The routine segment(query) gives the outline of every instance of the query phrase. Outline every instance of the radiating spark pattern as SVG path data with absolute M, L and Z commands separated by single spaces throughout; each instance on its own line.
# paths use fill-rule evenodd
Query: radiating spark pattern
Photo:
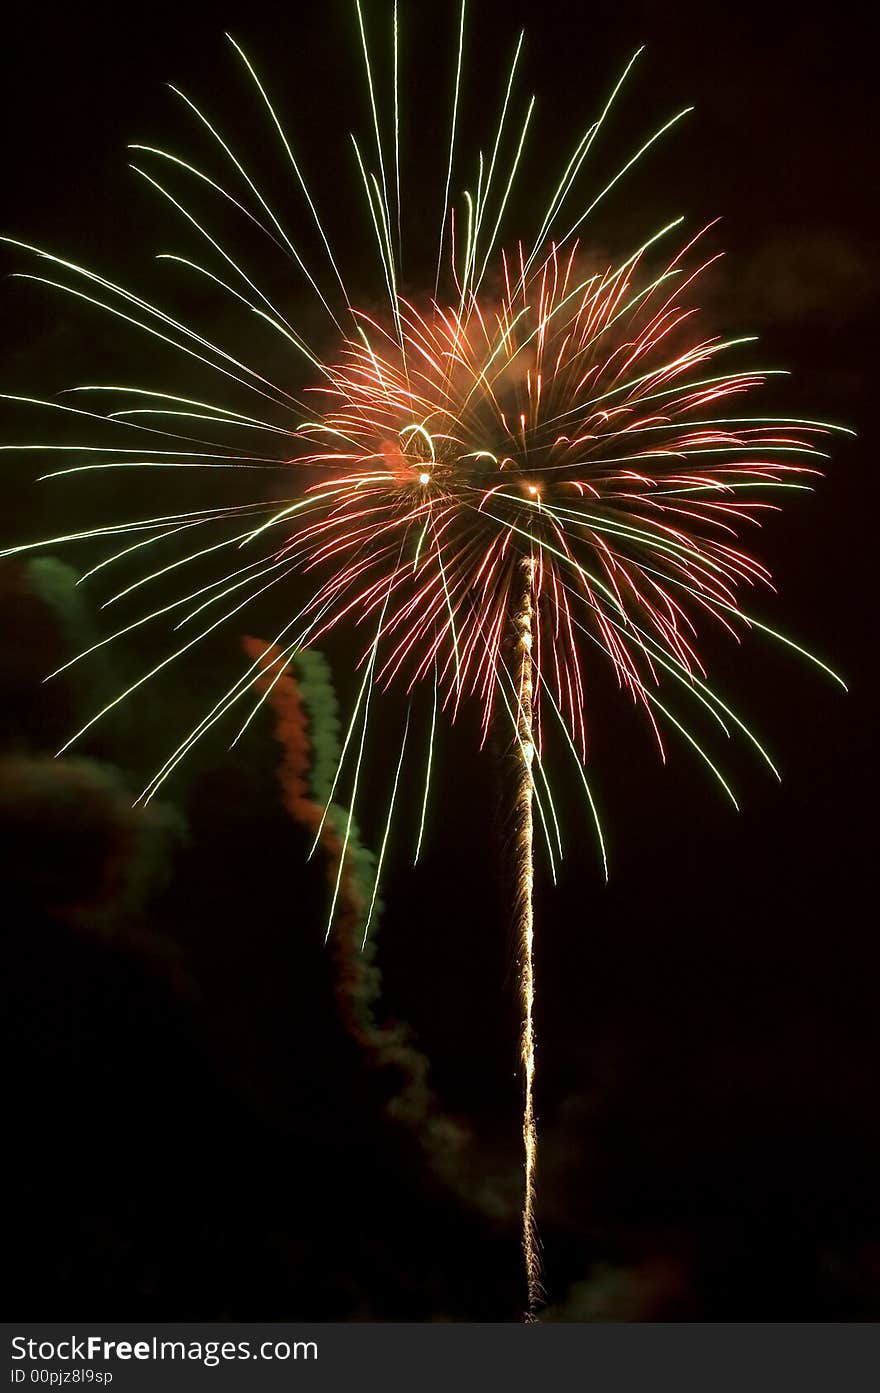
M 740 350 L 753 340 L 701 328 L 694 298 L 701 276 L 718 258 L 701 250 L 707 228 L 662 254 L 681 218 L 658 230 L 622 260 L 603 266 L 589 241 L 588 218 L 687 111 L 661 122 L 598 188 L 585 181 L 589 158 L 638 57 L 635 53 L 566 159 L 546 209 L 535 199 L 535 229 L 508 227 L 513 188 L 526 179 L 535 97 L 516 114 L 523 35 L 501 89 L 500 116 L 463 195 L 461 144 L 466 2 L 457 11 L 448 146 L 437 179 L 444 193 L 438 256 L 407 279 L 425 293 L 400 293 L 407 222 L 398 6 L 389 13 L 393 86 L 387 100 L 375 79 L 368 16 L 356 0 L 354 46 L 366 68 L 368 136 L 350 138 L 387 309 L 368 312 L 354 305 L 326 218 L 264 83 L 241 46 L 230 38 L 302 205 L 297 226 L 289 228 L 217 124 L 189 96 L 172 87 L 218 159 L 209 169 L 154 145 L 135 144 L 137 171 L 183 220 L 206 259 L 163 253 L 163 264 L 194 279 L 290 353 L 291 372 L 282 386 L 248 356 L 246 333 L 227 346 L 139 294 L 66 257 L 15 239 L 3 239 L 37 259 L 25 279 L 63 292 L 184 359 L 230 394 L 225 400 L 147 385 L 79 384 L 62 400 L 10 397 L 18 406 L 46 408 L 77 429 L 101 429 L 101 441 L 1 446 L 42 456 L 44 479 L 85 473 L 95 487 L 121 470 L 204 471 L 205 502 L 9 548 L 5 554 L 107 538 L 113 548 L 86 572 L 91 577 L 140 559 L 147 568 L 104 601 L 107 608 L 164 587 L 163 596 L 87 650 L 132 637 L 155 620 L 172 622 L 172 649 L 71 736 L 65 750 L 105 715 L 278 586 L 291 596 L 287 620 L 272 639 L 273 677 L 258 656 L 181 739 L 140 795 L 149 800 L 199 741 L 229 716 L 242 715 L 232 742 L 240 739 L 296 655 L 338 629 L 356 635 L 359 684 L 329 798 L 340 787 L 348 810 L 327 929 L 337 907 L 377 695 L 394 685 L 406 694 L 406 722 L 390 765 L 379 869 L 386 861 L 394 816 L 412 830 L 418 859 L 427 827 L 439 719 L 453 723 L 466 701 L 478 703 L 484 742 L 492 725 L 506 730 L 512 761 L 524 1096 L 525 1194 L 523 1233 L 531 1314 L 541 1295 L 535 1204 L 533 841 L 540 834 L 553 875 L 564 846 L 549 772 L 556 747 L 571 758 L 606 862 L 597 804 L 588 777 L 591 691 L 598 662 L 644 715 L 665 761 L 667 732 L 682 737 L 735 805 L 730 781 L 692 727 L 688 709 L 728 735 L 736 729 L 777 772 L 757 737 L 708 682 L 701 655 L 702 631 L 714 624 L 738 637 L 754 627 L 841 679 L 824 663 L 741 607 L 740 592 L 770 586 L 769 570 L 741 543 L 788 492 L 810 487 L 834 426 L 816 420 L 746 414 L 743 404 L 772 372 L 740 366 Z M 188 208 L 187 180 L 283 262 L 309 313 L 295 325 L 223 234 Z M 219 470 L 274 485 L 235 505 L 210 492 Z M 413 750 L 420 791 L 404 819 Z M 326 317 L 327 332 L 315 339 L 314 311 Z
M 315 580 L 306 614 L 323 613 L 314 640 L 344 619 L 363 624 L 382 609 L 382 650 L 373 667 L 380 686 L 399 680 L 409 691 L 435 674 L 453 719 L 466 696 L 479 699 L 485 736 L 501 697 L 517 694 L 504 649 L 518 562 L 534 554 L 535 744 L 543 756 L 545 693 L 583 763 L 587 757 L 588 641 L 603 652 L 621 688 L 644 708 L 665 759 L 658 677 L 661 666 L 690 686 L 705 675 L 698 648 L 700 618 L 734 628 L 738 586 L 769 584 L 767 567 L 738 544 L 738 533 L 773 507 L 764 491 L 814 475 L 826 426 L 715 415 L 763 381 L 761 373 L 719 370 L 734 342 L 692 331 L 694 312 L 684 295 L 711 259 L 687 269 L 681 252 L 658 273 L 645 274 L 639 254 L 622 266 L 585 275 L 577 241 L 564 256 L 555 245 L 528 272 L 523 245 L 501 260 L 503 292 L 493 304 L 467 293 L 456 308 L 434 303 L 424 312 L 402 297 L 397 304 L 402 339 L 367 315 L 312 395 L 322 409 L 298 429 L 298 463 L 317 474 L 304 496 L 319 502 L 278 551 Z

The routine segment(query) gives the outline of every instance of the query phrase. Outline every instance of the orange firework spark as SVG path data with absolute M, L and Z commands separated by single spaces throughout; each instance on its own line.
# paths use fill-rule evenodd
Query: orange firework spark
M 400 340 L 374 319 L 358 314 L 364 339 L 351 338 L 315 392 L 324 410 L 297 433 L 307 447 L 296 459 L 319 476 L 305 488 L 313 518 L 295 529 L 279 553 L 316 578 L 307 613 L 321 615 L 312 642 L 346 618 L 361 622 L 382 611 L 381 648 L 366 655 L 380 685 L 399 678 L 409 690 L 435 673 L 453 717 L 466 694 L 481 699 L 485 733 L 500 697 L 517 693 L 504 650 L 517 566 L 522 556 L 534 556 L 535 743 L 542 750 L 544 700 L 560 718 L 581 759 L 587 756 L 585 652 L 591 642 L 603 651 L 623 688 L 645 707 L 663 753 L 656 692 L 660 665 L 691 683 L 705 676 L 696 646 L 698 617 L 709 616 L 729 629 L 739 614 L 736 586 L 770 582 L 767 569 L 737 544 L 737 531 L 772 507 L 761 491 L 817 472 L 815 436 L 827 434 L 826 426 L 711 415 L 764 380 L 761 372 L 719 372 L 715 361 L 735 344 L 691 331 L 694 311 L 680 295 L 712 259 L 685 275 L 682 252 L 658 275 L 641 275 L 641 258 L 582 279 L 576 242 L 564 258 L 555 245 L 529 273 L 521 245 L 512 261 L 503 258 L 505 296 L 491 308 L 469 294 L 457 310 L 434 303 L 426 313 L 399 299 Z

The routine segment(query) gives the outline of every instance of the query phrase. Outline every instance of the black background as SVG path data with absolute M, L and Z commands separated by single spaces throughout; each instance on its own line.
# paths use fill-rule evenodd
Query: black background
M 794 370 L 781 398 L 793 410 L 855 426 L 859 439 L 839 445 L 817 492 L 768 525 L 762 544 L 780 590 L 759 609 L 846 675 L 849 695 L 766 642 L 705 645 L 719 684 L 767 735 L 785 779 L 765 779 L 745 751 L 732 763 L 744 811 L 734 814 L 680 748 L 663 769 L 646 732 L 598 678 L 592 713 L 596 781 L 610 835 L 611 885 L 603 886 L 589 830 L 568 814 L 570 854 L 556 890 L 542 878 L 538 893 L 540 1208 L 552 1314 L 560 1319 L 873 1320 L 880 1305 L 873 734 L 876 145 L 870 46 L 853 7 L 813 15 L 799 5 L 474 4 L 467 32 L 463 139 L 480 126 L 484 83 L 492 112 L 519 26 L 528 30 L 524 84 L 539 92 L 535 144 L 564 158 L 635 46 L 648 45 L 600 156 L 609 175 L 638 139 L 686 103 L 697 110 L 625 184 L 596 222 L 597 246 L 632 245 L 668 216 L 723 217 L 716 238 L 729 254 L 707 305 L 730 332 L 759 332 L 762 360 Z M 148 893 L 122 896 L 106 865 L 126 864 L 126 822 L 109 794 L 93 814 L 35 812 L 5 773 L 2 849 L 6 858 L 12 1240 L 12 1314 L 27 1318 L 515 1319 L 522 1303 L 517 1244 L 518 1116 L 513 955 L 498 856 L 497 790 L 468 718 L 442 747 L 431 847 L 415 872 L 402 849 L 392 858 L 379 937 L 383 1017 L 409 1021 L 442 1105 L 473 1137 L 455 1184 L 436 1178 L 416 1137 L 387 1119 L 395 1071 L 370 1068 L 335 1017 L 323 937 L 321 874 L 301 870 L 304 841 L 277 804 L 269 726 L 228 759 L 219 740 L 168 795 L 189 824 Z M 7 23 L 3 61 L 3 228 L 137 286 L 161 284 L 150 255 L 186 242 L 170 211 L 125 168 L 125 142 L 142 139 L 183 151 L 192 129 L 161 84 L 171 79 L 212 107 L 277 193 L 289 179 L 221 34 L 230 28 L 270 84 L 323 200 L 335 209 L 334 245 L 370 286 L 368 230 L 352 213 L 348 128 L 369 129 L 356 25 L 347 7 L 256 4 L 20 11 Z M 88 312 L 19 281 L 4 283 L 4 390 L 45 394 L 78 380 L 142 381 L 152 350 Z M 55 749 L 90 693 L 39 687 L 67 640 L 13 565 L 1 589 L 7 750 Z M 447 132 L 456 20 L 454 5 L 402 5 L 407 188 L 426 210 Z M 238 639 L 233 634 L 83 749 L 143 782 Z M 11 541 L 67 529 L 68 519 L 119 514 L 122 484 L 89 499 L 84 484 L 32 485 L 33 459 L 8 459 L 4 532 Z M 181 303 L 218 335 L 235 324 L 202 293 L 183 289 Z M 518 211 L 545 191 L 550 162 L 536 157 Z M 36 439 L 34 415 L 14 416 L 4 439 Z M 436 237 L 435 214 L 414 218 L 416 251 Z M 32 269 L 7 247 L 4 270 Z M 101 913 L 82 911 L 96 883 Z

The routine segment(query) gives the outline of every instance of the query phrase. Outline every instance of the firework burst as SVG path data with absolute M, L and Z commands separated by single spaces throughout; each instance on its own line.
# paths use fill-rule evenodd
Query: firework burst
M 563 849 L 547 761 L 555 743 L 573 760 L 605 863 L 600 817 L 588 777 L 588 698 L 593 660 L 609 665 L 622 692 L 643 710 L 663 758 L 668 729 L 686 740 L 733 802 L 730 782 L 676 708 L 676 693 L 727 733 L 741 733 L 776 772 L 758 738 L 709 684 L 700 655 L 701 632 L 712 624 L 736 634 L 757 626 L 830 672 L 829 668 L 741 608 L 740 591 L 770 584 L 769 571 L 738 540 L 759 524 L 781 491 L 809 488 L 833 426 L 819 421 L 745 414 L 768 372 L 735 366 L 747 338 L 724 338 L 701 327 L 694 300 L 700 276 L 717 258 L 702 251 L 705 229 L 681 242 L 680 219 L 661 229 L 620 262 L 600 267 L 583 228 L 597 204 L 684 112 L 655 130 L 603 188 L 583 195 L 583 169 L 635 57 L 563 166 L 548 207 L 529 238 L 506 237 L 505 220 L 532 121 L 534 98 L 516 123 L 512 115 L 523 38 L 517 43 L 489 156 L 480 153 L 472 187 L 451 203 L 465 30 L 462 5 L 433 295 L 400 293 L 406 206 L 401 190 L 397 12 L 392 23 L 393 91 L 384 115 L 360 5 L 355 7 L 367 81 L 375 160 L 353 136 L 354 172 L 363 185 L 388 311 L 367 313 L 354 306 L 313 196 L 265 88 L 244 51 L 232 40 L 278 137 L 325 264 L 311 266 L 226 138 L 191 99 L 178 93 L 214 143 L 228 173 L 215 175 L 168 151 L 138 145 L 139 171 L 211 247 L 210 264 L 170 257 L 281 337 L 307 379 L 296 397 L 228 349 L 141 296 L 72 261 L 19 241 L 51 273 L 27 275 L 70 294 L 180 352 L 254 400 L 253 411 L 145 387 L 80 383 L 78 402 L 23 399 L 126 434 L 132 445 L 4 446 L 68 452 L 73 462 L 45 476 L 126 468 L 204 470 L 275 470 L 282 486 L 244 504 L 207 506 L 136 519 L 9 549 L 7 553 L 102 537 L 124 540 L 87 573 L 170 544 L 181 552 L 114 594 L 108 604 L 159 578 L 175 580 L 190 561 L 217 560 L 217 576 L 117 628 L 95 648 L 169 617 L 184 639 L 72 737 L 68 745 L 165 667 L 282 583 L 296 596 L 269 661 L 255 660 L 180 742 L 140 795 L 149 800 L 192 747 L 232 710 L 247 705 L 238 740 L 296 654 L 342 626 L 359 636 L 360 682 L 330 797 L 345 778 L 350 818 L 343 834 L 327 929 L 334 923 L 374 697 L 396 684 L 408 697 L 366 930 L 370 927 L 408 749 L 417 748 L 424 779 L 415 817 L 417 858 L 425 831 L 437 720 L 479 702 L 483 734 L 505 728 L 510 746 L 522 1013 L 525 1174 L 523 1236 L 531 1314 L 541 1301 L 541 1274 L 535 1222 L 536 1125 L 532 887 L 535 831 L 542 837 L 553 873 Z M 330 351 L 320 352 L 164 181 L 164 170 L 194 181 L 286 255 L 307 296 L 328 318 Z M 423 688 L 430 694 L 423 740 L 414 703 Z

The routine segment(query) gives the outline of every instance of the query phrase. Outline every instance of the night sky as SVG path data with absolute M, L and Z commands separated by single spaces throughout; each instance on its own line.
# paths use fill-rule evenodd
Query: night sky
M 859 433 L 837 444 L 824 481 L 767 525 L 758 548 L 779 588 L 754 607 L 845 675 L 850 694 L 758 636 L 741 647 L 708 632 L 704 648 L 716 685 L 766 738 L 785 776 L 779 786 L 741 746 L 727 754 L 743 811 L 734 813 L 679 744 L 662 768 L 646 728 L 602 672 L 591 676 L 592 772 L 609 832 L 611 880 L 605 887 L 590 828 L 573 792 L 563 794 L 569 851 L 558 887 L 538 875 L 539 1205 L 553 1320 L 872 1320 L 880 1316 L 880 1245 L 874 720 L 874 413 L 877 187 L 873 60 L 854 7 L 718 6 L 471 0 L 460 139 L 476 144 L 522 26 L 527 30 L 523 88 L 539 93 L 531 161 L 513 212 L 527 217 L 636 46 L 648 46 L 596 161 L 606 180 L 643 136 L 685 104 L 697 109 L 607 201 L 593 228 L 596 249 L 612 257 L 681 212 L 693 228 L 721 214 L 711 245 L 728 253 L 706 288 L 706 315 L 728 333 L 759 333 L 756 360 L 793 371 L 765 394 L 766 407 L 846 423 Z M 7 1077 L 10 1317 L 37 1319 L 519 1320 L 523 1305 L 518 1223 L 520 1155 L 516 982 L 496 764 L 479 756 L 476 713 L 441 738 L 428 850 L 415 871 L 402 845 L 391 855 L 373 963 L 382 975 L 374 1020 L 402 1040 L 396 1064 L 364 1048 L 339 1015 L 333 952 L 323 947 L 326 884 L 277 791 L 279 751 L 268 714 L 232 752 L 209 738 L 146 814 L 131 799 L 242 659 L 244 635 L 269 636 L 272 618 L 245 616 L 100 726 L 64 762 L 47 759 L 75 728 L 165 650 L 162 635 L 145 636 L 44 687 L 45 674 L 105 630 L 97 592 L 74 582 L 102 553 L 80 546 L 0 569 L 0 797 Z M 294 208 L 287 171 L 222 33 L 231 30 L 272 87 L 356 283 L 377 297 L 371 232 L 354 186 L 347 130 L 370 122 L 353 8 L 234 0 L 210 7 L 153 5 L 108 17 L 99 7 L 24 7 L 5 25 L 1 231 L 66 254 L 189 314 L 210 337 L 252 333 L 223 303 L 152 260 L 154 251 L 193 248 L 183 225 L 126 167 L 128 140 L 199 151 L 192 123 L 162 83 L 173 81 L 213 110 L 276 199 Z M 97 313 L 7 274 L 33 268 L 24 254 L 3 246 L 3 391 L 47 396 L 78 381 L 147 382 L 196 395 L 196 370 Z M 402 2 L 405 177 L 414 204 L 414 264 L 435 243 L 453 72 L 456 5 Z M 36 483 L 35 455 L 4 455 L 4 544 L 151 509 L 159 488 L 125 480 Z M 45 413 L 4 405 L 3 441 L 62 439 Z M 369 788 L 389 756 L 381 738 L 367 772 L 364 840 L 375 845 L 383 825 Z M 343 705 L 353 692 L 343 642 L 329 652 Z M 396 1105 L 414 1076 L 422 1082 L 417 1118 Z M 202 483 L 188 481 L 161 494 L 190 507 Z M 301 371 L 275 352 L 274 374 Z M 297 299 L 267 267 L 274 293 Z M 367 3 L 374 26 L 389 8 Z

